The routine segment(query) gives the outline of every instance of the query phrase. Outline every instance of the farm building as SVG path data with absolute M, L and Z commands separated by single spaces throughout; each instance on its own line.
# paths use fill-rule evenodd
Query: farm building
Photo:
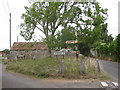
M 0 50 L 0 56 L 4 57 L 8 55 L 9 54 L 9 50 L 7 49 L 2 49 L 4 50 Z
M 13 45 L 10 50 L 10 55 L 9 59 L 18 59 L 22 58 L 31 59 L 43 58 L 44 57 L 49 56 L 48 49 L 47 45 L 43 43 L 39 42 L 14 42 Z

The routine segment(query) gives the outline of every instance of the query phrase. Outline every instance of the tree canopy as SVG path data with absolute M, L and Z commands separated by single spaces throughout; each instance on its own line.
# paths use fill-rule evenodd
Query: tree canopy
M 79 42 L 79 48 L 82 52 L 83 54 L 87 55 L 90 53 L 90 49 L 95 48 L 101 53 L 99 50 L 102 45 L 102 43 L 109 43 L 113 41 L 113 39 L 111 35 L 108 35 L 107 25 L 109 24 L 105 23 L 106 19 L 107 20 L 108 15 L 107 13 L 108 9 L 103 9 L 99 4 L 97 1 L 93 2 L 88 1 L 90 2 L 34 2 L 31 6 L 27 7 L 27 5 L 25 8 L 26 12 L 22 14 L 22 17 L 23 21 L 20 26 L 21 26 L 21 30 L 20 34 L 27 40 L 33 39 L 32 38 L 37 28 L 39 31 L 44 33 L 45 37 L 44 41 L 45 41 L 48 46 L 50 50 L 56 47 L 65 47 L 65 41 L 70 40 L 76 40 L 75 33 L 76 31 L 77 33 L 77 38 Z
M 89 28 L 88 27 L 92 28 L 92 26 L 97 26 L 104 22 L 106 19 L 105 15 L 108 13 L 106 13 L 107 9 L 103 9 L 100 7 L 98 2 L 34 2 L 31 6 L 27 7 L 27 5 L 25 8 L 26 12 L 22 14 L 22 18 L 24 22 L 20 24 L 21 28 L 21 33 L 20 33 L 26 40 L 30 40 L 32 37 L 34 33 L 36 28 L 45 34 L 46 38 L 48 38 L 50 34 L 51 35 L 55 35 L 59 29 L 60 26 L 64 28 L 66 27 L 70 24 L 74 24 L 83 31 L 82 26 L 81 24 L 85 23 L 85 28 Z

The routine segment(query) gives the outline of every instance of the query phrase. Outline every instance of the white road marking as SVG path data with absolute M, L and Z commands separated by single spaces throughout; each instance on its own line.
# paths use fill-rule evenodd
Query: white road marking
M 101 82 L 102 86 L 107 87 L 109 85 L 105 82 Z
M 112 83 L 107 81 L 108 85 L 110 85 L 112 88 L 113 84 Z
M 118 83 L 114 82 L 111 82 L 116 86 L 118 86 Z

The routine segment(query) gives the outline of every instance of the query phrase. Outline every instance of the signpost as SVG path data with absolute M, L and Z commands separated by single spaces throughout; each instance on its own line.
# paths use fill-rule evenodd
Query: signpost
M 64 58 L 65 52 L 60 51 L 56 51 L 55 53 L 54 51 L 54 55 L 55 55 L 57 59 L 57 56 L 63 56 L 63 60 Z
M 85 74 L 85 60 L 80 60 L 80 74 L 83 74 L 81 75 Z
M 65 52 L 60 51 L 56 51 L 55 53 L 54 51 L 54 55 L 55 55 L 57 59 L 57 56 L 63 56 L 63 59 L 60 60 L 60 72 L 63 78 L 64 76 L 64 58 Z
M 57 51 L 53 53 L 55 54 L 53 55 L 62 56 L 60 55 L 65 55 L 65 52 Z
M 98 56 L 97 50 L 95 50 L 91 49 L 90 51 L 92 55 L 96 57 L 97 56 Z

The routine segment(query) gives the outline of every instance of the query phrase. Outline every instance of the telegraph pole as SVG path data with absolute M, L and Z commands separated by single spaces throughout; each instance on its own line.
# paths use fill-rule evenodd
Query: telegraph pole
M 10 21 L 9 19 L 10 23 L 10 49 L 11 47 L 11 12 L 10 15 Z
M 18 43 L 19 38 L 17 35 L 17 41 Z

